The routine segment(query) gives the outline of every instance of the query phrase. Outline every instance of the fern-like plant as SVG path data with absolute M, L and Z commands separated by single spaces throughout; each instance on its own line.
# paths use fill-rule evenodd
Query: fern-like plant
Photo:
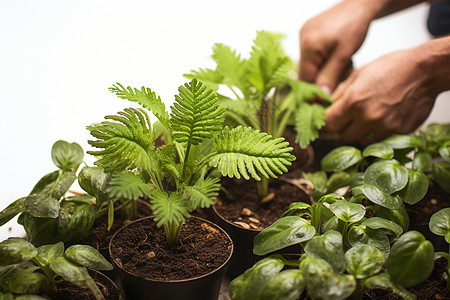
M 103 122 L 88 126 L 88 130 L 96 139 L 88 143 L 98 149 L 87 152 L 100 158 L 94 163 L 112 174 L 110 185 L 110 194 L 122 197 L 149 197 L 157 226 L 164 226 L 169 248 L 176 244 L 182 224 L 192 211 L 200 207 L 207 207 L 213 204 L 220 187 L 219 178 L 209 176 L 211 168 L 216 168 L 223 176 L 261 179 L 283 173 L 295 158 L 289 153 L 292 149 L 283 138 L 273 138 L 269 135 L 248 127 L 239 126 L 232 129 L 223 126 L 223 109 L 215 92 L 197 79 L 192 80 L 181 87 L 169 114 L 160 98 L 148 88 L 135 89 L 117 84 L 109 89 L 121 98 L 139 103 L 143 108 L 128 108 L 114 116 L 106 116 Z M 155 124 L 151 124 L 147 111 L 151 111 L 158 120 Z M 166 142 L 162 145 L 154 144 L 158 137 Z
M 296 80 L 297 77 L 292 60 L 286 55 L 281 45 L 282 35 L 259 30 L 253 44 L 249 59 L 244 58 L 228 46 L 218 43 L 214 45 L 212 57 L 216 64 L 216 69 L 200 69 L 184 76 L 188 78 L 197 78 L 217 90 L 223 87 L 231 91 L 234 97 L 228 97 L 219 93 L 220 106 L 225 108 L 226 124 L 232 127 L 240 125 L 252 127 L 276 137 L 282 136 L 286 129 L 287 125 L 295 124 L 296 136 L 296 141 L 303 149 L 318 137 L 319 130 L 325 125 L 325 111 L 326 107 L 320 104 L 311 104 L 307 101 L 320 97 L 332 102 L 331 98 L 314 84 Z M 268 192 L 268 183 L 264 179 L 258 186 L 259 196 L 264 197 Z

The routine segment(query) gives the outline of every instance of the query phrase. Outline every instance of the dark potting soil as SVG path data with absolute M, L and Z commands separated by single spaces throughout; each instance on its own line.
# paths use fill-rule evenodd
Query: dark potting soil
M 161 281 L 180 280 L 201 276 L 209 273 L 221 266 L 230 258 L 232 243 L 226 234 L 212 225 L 197 218 L 188 218 L 182 227 L 178 244 L 172 249 L 167 249 L 166 238 L 163 227 L 157 228 L 151 217 L 129 225 L 117 234 L 111 247 L 111 256 L 114 262 L 130 273 L 140 277 Z
M 408 291 L 416 295 L 418 300 L 430 300 L 435 299 L 437 300 L 450 299 L 450 290 L 446 290 L 446 281 L 443 276 L 446 269 L 447 260 L 444 258 L 440 258 L 435 261 L 435 265 L 433 271 L 428 279 L 419 284 L 408 289 Z M 371 299 L 396 300 L 402 299 L 403 298 L 389 291 L 381 290 L 373 290 L 368 293 L 371 297 Z
M 261 230 L 267 227 L 280 218 L 292 202 L 302 202 L 309 203 L 309 197 L 299 188 L 291 184 L 278 180 L 274 180 L 269 183 L 269 194 L 274 193 L 274 198 L 267 203 L 261 204 L 257 194 L 256 181 L 252 180 L 240 180 L 233 178 L 223 178 L 221 182 L 222 186 L 232 195 L 233 199 L 228 199 L 225 193 L 221 192 L 217 201 L 215 207 L 219 214 L 228 221 L 233 222 L 239 226 L 243 226 L 240 223 L 248 224 L 249 229 Z
M 96 219 L 92 228 L 85 237 L 75 242 L 77 244 L 87 244 L 93 247 L 98 250 L 103 249 L 107 249 L 110 240 L 115 233 L 126 224 L 132 222 L 126 218 L 124 212 L 120 210 L 116 212 L 114 218 L 114 222 L 110 230 L 108 231 L 108 225 L 107 214 L 104 215 Z M 138 218 L 146 217 L 152 215 L 151 207 L 144 202 L 138 201 Z
M 79 287 L 67 281 L 62 282 L 58 283 L 57 288 L 50 296 L 42 295 L 42 297 L 54 300 L 96 300 L 95 296 L 88 289 Z M 119 290 L 115 284 L 107 278 L 96 273 L 91 273 L 91 275 L 94 279 L 96 281 L 97 285 L 104 296 L 106 300 L 117 300 L 121 299 Z
M 438 185 L 434 185 L 429 188 L 427 193 L 424 199 L 413 205 L 407 205 L 407 209 L 410 219 L 410 224 L 427 224 L 433 214 L 443 208 L 450 206 L 450 195 L 440 187 Z

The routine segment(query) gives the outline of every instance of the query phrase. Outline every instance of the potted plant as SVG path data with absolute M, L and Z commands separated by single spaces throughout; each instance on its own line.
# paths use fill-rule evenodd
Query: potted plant
M 399 294 L 406 299 L 413 299 L 413 295 L 404 288 L 417 284 L 427 278 L 433 268 L 433 246 L 418 231 L 410 231 L 402 235 L 403 229 L 394 222 L 378 217 L 366 217 L 366 208 L 358 203 L 352 203 L 337 194 L 326 194 L 312 205 L 304 203 L 293 203 L 285 215 L 260 233 L 255 239 L 254 253 L 262 255 L 297 244 L 302 246 L 303 251 L 289 256 L 272 255 L 261 260 L 243 274 L 232 281 L 230 285 L 230 295 L 232 299 L 247 299 L 251 297 L 257 299 L 297 299 L 303 294 L 313 299 L 360 299 L 367 291 L 377 289 L 387 289 Z
M 316 85 L 297 80 L 292 60 L 285 54 L 281 43 L 282 35 L 260 30 L 255 37 L 249 57 L 245 58 L 230 47 L 220 43 L 214 44 L 212 57 L 217 66 L 213 69 L 203 68 L 184 75 L 188 78 L 196 77 L 208 84 L 212 88 L 218 91 L 219 103 L 225 110 L 225 124 L 232 127 L 239 126 L 248 126 L 266 132 L 275 137 L 284 136 L 294 149 L 293 154 L 298 158 L 283 176 L 299 177 L 301 169 L 307 167 L 312 161 L 314 155 L 309 143 L 317 137 L 319 129 L 325 124 L 325 106 L 317 103 L 311 105 L 307 100 L 314 99 L 319 96 L 330 101 L 332 100 Z M 271 180 L 264 178 L 260 181 L 241 181 L 224 178 L 222 183 L 223 189 L 218 202 L 213 206 L 214 220 L 224 228 L 232 236 L 239 253 L 247 253 L 251 256 L 235 257 L 228 273 L 232 278 L 251 265 L 258 257 L 251 257 L 252 241 L 255 235 L 278 218 L 294 198 L 306 197 L 303 191 L 296 186 L 279 180 Z
M 81 237 L 87 233 L 92 226 L 95 218 L 94 204 L 90 201 L 81 201 L 77 198 L 66 197 L 66 194 L 74 182 L 77 178 L 76 172 L 83 159 L 83 149 L 76 143 L 69 143 L 60 139 L 52 145 L 51 157 L 58 169 L 42 177 L 33 188 L 29 195 L 18 199 L 0 212 L 0 226 L 4 224 L 20 213 L 18 222 L 23 225 L 27 235 L 28 240 L 36 246 L 63 241 L 70 241 Z
M 224 231 L 205 220 L 189 217 L 191 212 L 200 207 L 207 207 L 213 204 L 220 188 L 219 179 L 210 171 L 213 167 L 223 176 L 261 179 L 261 177 L 282 173 L 294 158 L 289 152 L 291 149 L 282 138 L 275 138 L 248 127 L 222 128 L 223 110 L 219 105 L 216 93 L 198 80 L 194 79 L 179 88 L 170 115 L 159 97 L 148 88 L 134 89 L 117 84 L 110 89 L 120 97 L 137 103 L 152 112 L 158 120 L 152 127 L 148 113 L 143 108 L 126 109 L 115 116 L 106 116 L 106 121 L 88 126 L 88 130 L 97 139 L 88 142 L 99 149 L 87 152 L 101 158 L 94 163 L 111 173 L 110 191 L 126 199 L 136 195 L 149 197 L 154 216 L 133 222 L 116 233 L 110 244 L 110 254 L 113 262 L 118 268 L 127 293 L 134 299 L 151 296 L 157 299 L 166 299 L 181 293 L 188 299 L 211 299 L 217 297 L 221 280 L 233 248 Z M 211 238 L 223 237 L 221 252 L 226 254 L 221 258 L 213 258 L 205 262 L 196 259 L 213 251 L 205 250 L 196 251 L 184 261 L 176 255 L 201 248 L 196 242 L 211 243 Z M 166 271 L 172 268 L 177 271 L 161 279 L 153 278 L 156 274 L 138 274 L 130 269 L 132 264 L 156 264 L 155 270 Z M 199 267 L 201 272 L 192 278 L 185 278 L 186 272 L 185 268 L 190 261 L 188 268 L 193 270 Z M 174 254 L 175 258 L 168 259 L 174 264 L 169 266 L 167 262 L 163 269 L 160 264 L 166 254 Z M 117 244 L 117 240 L 130 231 L 133 237 Z M 154 142 L 158 137 L 166 142 L 156 147 Z M 140 254 L 125 254 L 129 250 L 137 250 Z M 139 265 L 139 269 L 143 271 L 153 267 Z M 218 242 L 209 245 L 218 248 Z M 186 233 L 193 228 L 194 232 Z
M 110 282 L 115 290 L 109 290 L 101 283 L 97 283 L 89 273 L 88 268 L 94 270 L 112 270 L 112 265 L 105 258 L 92 247 L 85 245 L 73 245 L 65 250 L 63 242 L 36 247 L 26 240 L 18 238 L 10 238 L 0 243 L 0 284 L 0 294 L 9 299 L 13 299 L 13 295 L 17 296 L 24 295 L 37 295 L 26 299 L 46 299 L 38 296 L 48 296 L 54 299 L 79 299 L 80 295 L 87 297 L 91 294 L 98 300 L 105 299 L 121 299 L 121 295 L 114 283 Z M 65 294 L 59 291 L 69 283 L 80 289 L 76 289 L 75 298 L 69 294 Z

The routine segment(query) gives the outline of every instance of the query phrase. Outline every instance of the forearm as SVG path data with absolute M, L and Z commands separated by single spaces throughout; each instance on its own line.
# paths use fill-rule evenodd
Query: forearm
M 344 0 L 347 1 L 351 1 L 358 5 L 360 5 L 365 8 L 370 15 L 372 20 L 383 17 L 388 15 L 402 10 L 423 2 L 440 2 L 435 0 L 376 0 Z

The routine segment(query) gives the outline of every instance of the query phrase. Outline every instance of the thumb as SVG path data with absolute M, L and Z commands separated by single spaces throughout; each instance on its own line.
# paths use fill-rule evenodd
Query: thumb
M 337 85 L 339 81 L 343 78 L 344 72 L 347 73 L 348 67 L 351 66 L 352 62 L 350 57 L 345 57 L 338 53 L 334 52 L 320 70 L 317 76 L 316 83 L 321 88 L 326 90 L 333 91 Z

